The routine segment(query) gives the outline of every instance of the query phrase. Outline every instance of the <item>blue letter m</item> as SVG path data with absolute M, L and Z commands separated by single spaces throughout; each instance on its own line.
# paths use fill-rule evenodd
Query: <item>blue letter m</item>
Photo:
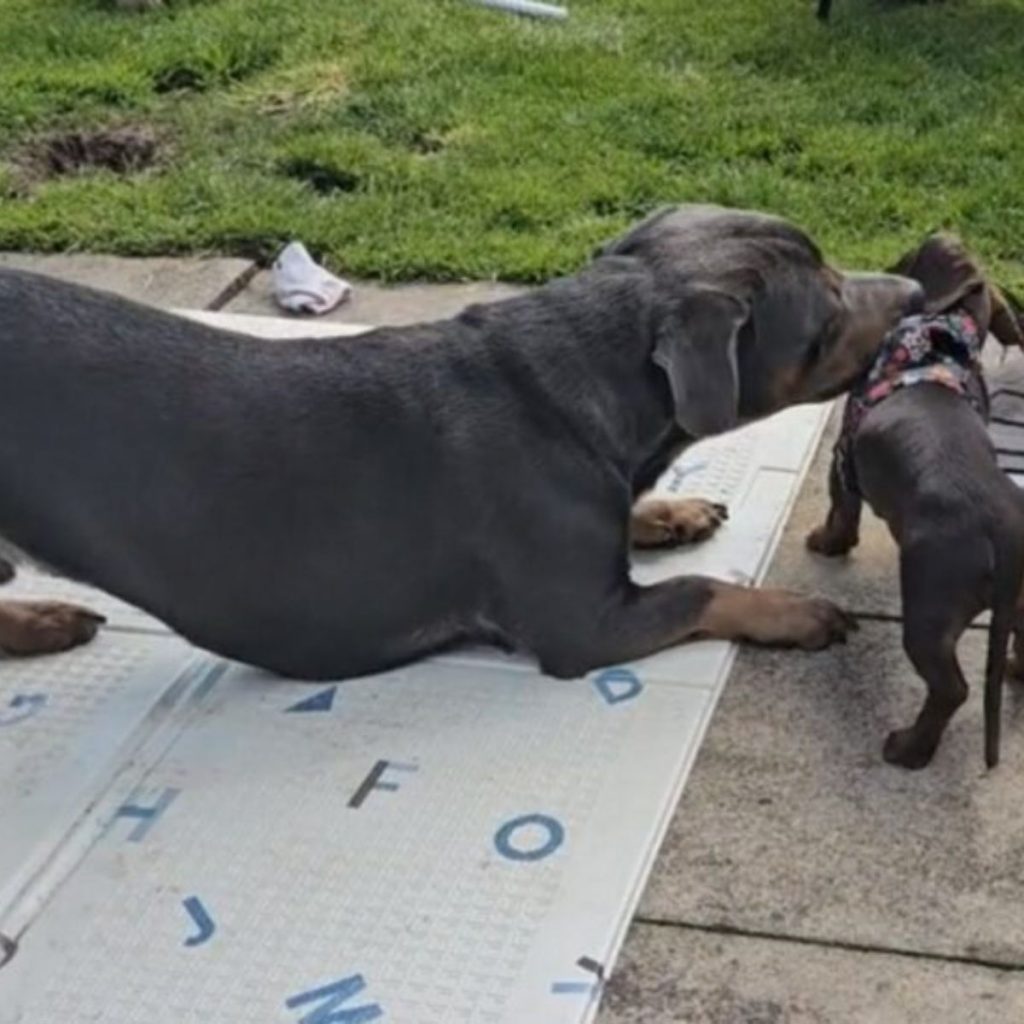
M 383 1013 L 379 1005 L 373 1004 L 347 1009 L 340 1008 L 343 1004 L 359 994 L 366 986 L 363 976 L 356 974 L 324 987 L 294 996 L 286 1001 L 286 1008 L 295 1009 L 317 1001 L 321 1004 L 299 1019 L 299 1024 L 367 1024 L 382 1017 Z

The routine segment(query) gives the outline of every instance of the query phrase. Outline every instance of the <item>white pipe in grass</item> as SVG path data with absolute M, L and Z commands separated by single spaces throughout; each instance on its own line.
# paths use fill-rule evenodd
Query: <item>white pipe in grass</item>
M 474 0 L 474 2 L 493 8 L 530 16 L 563 19 L 568 18 L 568 12 L 566 8 L 532 0 Z

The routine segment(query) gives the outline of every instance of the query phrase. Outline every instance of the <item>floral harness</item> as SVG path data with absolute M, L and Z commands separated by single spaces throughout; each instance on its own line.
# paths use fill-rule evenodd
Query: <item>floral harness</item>
M 846 402 L 840 435 L 834 450 L 837 470 L 845 488 L 859 494 L 852 454 L 852 446 L 856 434 L 869 410 L 900 389 L 923 383 L 939 384 L 966 398 L 983 419 L 987 419 L 989 402 L 981 370 L 980 356 L 983 340 L 975 320 L 964 312 L 939 315 L 917 315 L 903 319 L 885 338 L 873 364 L 852 388 Z

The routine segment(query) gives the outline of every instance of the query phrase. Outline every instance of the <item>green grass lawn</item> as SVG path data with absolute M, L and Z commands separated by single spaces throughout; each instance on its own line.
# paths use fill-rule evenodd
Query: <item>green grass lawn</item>
M 568 22 L 532 22 L 453 0 L 180 0 L 163 13 L 120 13 L 99 0 L 0 0 L 0 248 L 47 250 L 74 248 L 135 254 L 204 251 L 266 256 L 294 236 L 349 274 L 393 279 L 502 277 L 533 282 L 578 266 L 599 242 L 661 203 L 696 200 L 760 208 L 790 216 L 810 230 L 839 261 L 849 266 L 885 264 L 928 229 L 950 226 L 966 236 L 1010 285 L 1024 285 L 1024 0 L 952 0 L 936 6 L 880 6 L 870 0 L 836 0 L 833 24 L 826 30 L 813 17 L 811 0 L 572 0 Z M 142 171 L 47 174 L 40 154 L 61 133 L 110 127 L 149 130 L 157 140 L 156 160 Z

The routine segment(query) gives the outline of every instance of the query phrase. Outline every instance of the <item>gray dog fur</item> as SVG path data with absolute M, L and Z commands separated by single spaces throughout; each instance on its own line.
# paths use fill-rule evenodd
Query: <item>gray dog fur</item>
M 899 276 L 843 276 L 826 265 L 808 236 L 779 218 L 712 207 L 683 207 L 659 212 L 614 243 L 578 274 L 505 302 L 475 307 L 441 323 L 375 331 L 358 339 L 267 342 L 224 332 L 97 292 L 15 270 L 0 271 L 0 534 L 45 564 L 147 609 L 203 648 L 295 677 L 334 678 L 373 672 L 463 641 L 493 641 L 531 653 L 552 674 L 570 677 L 702 635 L 815 648 L 844 637 L 851 621 L 830 603 L 688 576 L 643 589 L 629 580 L 630 508 L 686 443 L 797 403 L 840 393 L 868 363 L 886 330 L 919 299 L 919 286 Z M 0 645 L 16 653 L 70 646 L 95 632 L 71 609 L 62 642 L 22 644 L 34 613 L 17 602 L 0 602 Z

